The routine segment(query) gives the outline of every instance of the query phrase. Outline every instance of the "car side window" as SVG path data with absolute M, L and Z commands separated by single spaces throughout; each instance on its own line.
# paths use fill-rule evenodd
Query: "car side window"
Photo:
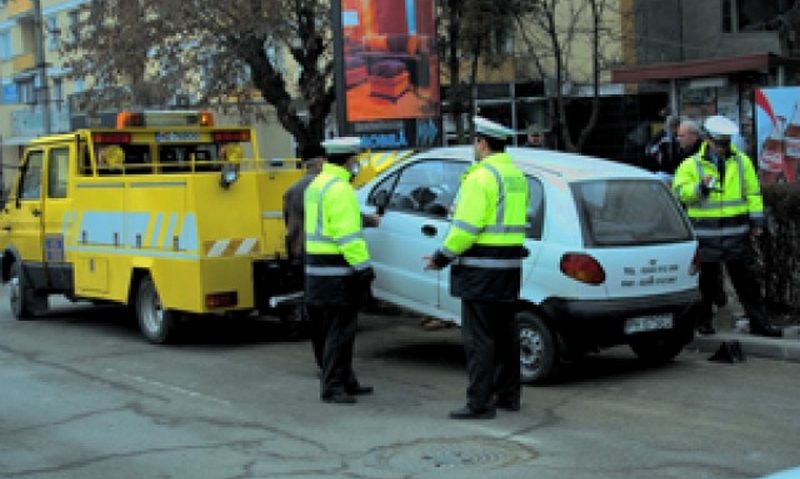
M 40 151 L 34 151 L 28 154 L 28 160 L 25 164 L 21 183 L 19 186 L 19 197 L 22 199 L 39 199 L 41 194 L 41 178 L 43 153 Z
M 543 187 L 540 181 L 535 178 L 528 177 L 529 199 L 529 205 L 527 215 L 526 237 L 530 239 L 541 240 L 543 231 L 544 217 L 544 196 Z
M 467 165 L 462 162 L 451 162 L 439 160 L 427 160 L 415 163 L 402 170 L 399 174 L 396 184 L 389 198 L 388 208 L 395 210 L 434 216 L 442 218 L 446 217 L 455 198 L 459 183 L 461 174 Z
M 69 148 L 59 148 L 51 150 L 48 165 L 48 197 L 53 198 L 67 198 L 68 167 L 69 161 Z

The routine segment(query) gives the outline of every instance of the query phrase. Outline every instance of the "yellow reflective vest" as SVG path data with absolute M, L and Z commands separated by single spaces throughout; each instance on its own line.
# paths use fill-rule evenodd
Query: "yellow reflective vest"
M 468 169 L 462 179 L 450 228 L 442 246 L 434 255 L 433 261 L 441 267 L 453 262 L 451 270 L 451 294 L 465 299 L 499 301 L 509 301 L 518 299 L 521 276 L 521 259 L 524 255 L 526 220 L 529 197 L 527 180 L 520 170 L 515 166 L 507 153 L 495 153 L 485 158 Z
M 350 172 L 341 166 L 325 163 L 321 171 L 306 189 L 304 199 L 306 240 L 305 245 L 306 258 L 305 273 L 306 278 L 305 301 L 314 304 L 353 304 L 359 301 L 364 292 L 358 291 L 359 283 L 355 279 L 358 272 L 371 269 L 370 259 L 365 240 L 362 235 L 362 227 L 360 209 L 353 189 L 349 182 Z
M 763 201 L 757 174 L 750 158 L 731 144 L 731 156 L 722 160 L 719 169 L 711 158 L 708 145 L 704 142 L 698 153 L 684 160 L 677 170 L 673 180 L 673 191 L 686 206 L 687 214 L 691 220 L 700 245 L 700 261 L 715 261 L 748 257 L 752 253 L 749 235 L 752 227 L 763 227 L 764 221 Z M 711 176 L 715 182 L 714 188 L 702 188 L 701 183 L 703 176 Z

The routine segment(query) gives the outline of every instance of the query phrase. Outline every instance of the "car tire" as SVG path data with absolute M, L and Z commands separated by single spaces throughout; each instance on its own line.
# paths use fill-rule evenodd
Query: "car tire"
M 675 329 L 658 333 L 644 333 L 636 337 L 632 338 L 629 344 L 634 353 L 643 361 L 649 364 L 658 365 L 666 363 L 675 358 L 692 339 L 693 334 L 693 330 L 690 326 L 678 325 Z
M 150 342 L 156 344 L 163 344 L 174 340 L 176 325 L 177 313 L 163 309 L 160 300 L 156 287 L 150 276 L 144 276 L 140 281 L 135 298 L 135 310 L 140 329 L 145 338 Z
M 542 383 L 554 376 L 558 366 L 558 348 L 555 336 L 544 320 L 537 314 L 531 311 L 522 311 L 516 314 L 519 322 L 520 348 L 520 367 L 521 381 L 525 383 Z

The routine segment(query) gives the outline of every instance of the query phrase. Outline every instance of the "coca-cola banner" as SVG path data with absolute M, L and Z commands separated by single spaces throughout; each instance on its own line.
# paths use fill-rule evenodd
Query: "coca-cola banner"
M 756 134 L 756 150 L 758 159 L 759 175 L 763 184 L 782 182 L 796 182 L 800 173 L 800 87 L 781 87 L 754 89 L 754 95 Z

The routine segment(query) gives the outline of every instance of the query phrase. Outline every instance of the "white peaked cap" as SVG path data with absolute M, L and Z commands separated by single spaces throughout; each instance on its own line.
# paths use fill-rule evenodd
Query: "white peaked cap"
M 704 128 L 712 138 L 730 137 L 739 133 L 739 127 L 731 120 L 721 115 L 714 115 L 707 118 L 704 123 Z
M 358 137 L 340 137 L 323 141 L 321 144 L 322 147 L 328 155 L 343 154 L 354 154 L 360 152 L 362 148 L 361 145 L 361 139 Z
M 476 134 L 501 140 L 505 140 L 514 135 L 514 131 L 500 124 L 481 117 L 476 116 L 473 118 Z

